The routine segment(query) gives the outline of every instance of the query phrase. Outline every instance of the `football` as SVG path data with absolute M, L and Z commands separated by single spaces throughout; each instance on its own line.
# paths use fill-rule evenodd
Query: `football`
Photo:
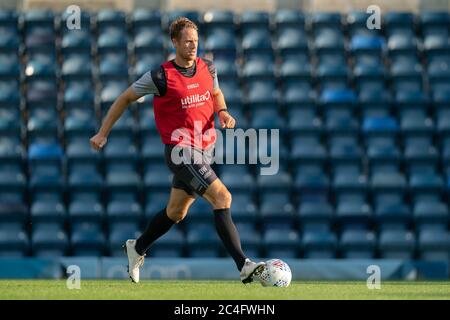
M 292 278 L 292 274 L 290 268 L 287 263 L 279 259 L 272 259 L 267 261 L 265 266 L 259 277 L 262 285 L 263 286 L 287 287 L 290 283 Z

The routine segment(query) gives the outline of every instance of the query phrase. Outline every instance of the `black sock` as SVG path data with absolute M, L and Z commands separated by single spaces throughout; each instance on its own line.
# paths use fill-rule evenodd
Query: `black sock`
M 241 270 L 244 265 L 246 258 L 242 250 L 241 246 L 240 239 L 237 229 L 232 220 L 231 215 L 230 209 L 218 209 L 214 210 L 215 227 L 225 247 L 234 260 L 239 271 Z
M 152 243 L 167 232 L 171 228 L 174 223 L 175 222 L 168 217 L 166 212 L 166 208 L 157 213 L 151 220 L 145 230 L 143 234 L 137 239 L 135 249 L 137 253 L 141 255 L 145 254 L 148 249 Z

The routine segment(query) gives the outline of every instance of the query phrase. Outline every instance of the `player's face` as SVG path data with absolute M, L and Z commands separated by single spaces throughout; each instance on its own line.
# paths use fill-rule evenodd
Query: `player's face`
M 174 40 L 174 45 L 178 55 L 181 56 L 184 60 L 191 61 L 195 60 L 197 55 L 198 41 L 198 34 L 196 30 L 192 28 L 185 28 L 181 31 L 181 35 L 178 40 Z

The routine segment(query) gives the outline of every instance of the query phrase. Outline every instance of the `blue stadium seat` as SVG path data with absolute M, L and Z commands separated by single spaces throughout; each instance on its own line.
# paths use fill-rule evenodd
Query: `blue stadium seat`
M 67 216 L 64 204 L 58 201 L 36 201 L 31 204 L 30 212 L 31 216 L 31 221 L 34 225 L 42 223 L 51 223 L 58 224 L 62 226 L 65 224 Z
M 416 243 L 414 234 L 408 231 L 404 230 L 387 230 L 380 233 L 378 241 L 378 249 L 380 253 L 380 258 L 385 259 L 396 259 L 409 260 L 414 259 L 415 253 L 415 249 Z
M 142 149 L 142 157 L 144 161 L 149 162 L 155 162 L 162 163 L 164 159 L 164 148 L 161 144 L 161 139 L 158 137 L 153 136 L 155 137 L 147 137 L 143 140 Z
M 326 231 L 330 230 L 333 221 L 334 215 L 334 211 L 330 204 L 323 202 L 304 202 L 299 205 L 298 210 L 298 215 L 301 229 L 305 232 L 306 231 Z
M 18 91 L 19 87 L 16 83 L 17 82 L 3 81 L 1 82 L 0 83 L 0 104 L 3 105 L 18 105 L 18 104 L 20 100 L 20 96 Z
M 233 11 L 229 10 L 225 10 L 211 9 L 212 10 L 207 10 L 203 15 L 203 23 L 205 27 L 209 30 L 211 28 L 217 27 L 221 27 L 234 28 L 235 19 L 235 15 Z
M 423 199 L 415 202 L 413 210 L 414 219 L 415 225 L 417 230 L 445 230 L 447 227 L 450 219 L 449 212 L 448 208 L 446 204 L 440 201 Z
M 106 186 L 110 197 L 113 198 L 116 196 L 120 198 L 121 194 L 125 196 L 127 194 L 136 195 L 139 190 L 140 190 L 142 182 L 140 177 L 138 173 L 134 171 L 119 171 L 111 170 L 111 172 L 108 172 L 106 176 Z
M 106 209 L 106 218 L 109 225 L 110 226 L 115 224 L 119 225 L 123 223 L 134 224 L 137 226 L 140 224 L 142 216 L 142 211 L 141 207 L 139 203 L 134 201 L 126 201 L 122 200 L 116 201 L 112 200 L 107 204 Z
M 272 53 L 272 44 L 269 31 L 264 29 L 254 29 L 256 30 L 251 30 L 243 35 L 242 42 L 242 48 L 245 54 L 249 54 L 257 52 L 260 53 L 264 52 L 268 53 Z
M 0 53 L 0 79 L 5 80 L 9 79 L 14 80 L 19 80 L 20 78 L 21 68 L 19 60 L 17 55 L 15 54 L 10 54 L 4 52 Z M 0 47 L 2 51 L 4 51 L 4 48 L 2 48 L 0 43 Z
M 68 252 L 69 246 L 68 239 L 66 233 L 62 230 L 38 230 L 33 231 L 31 239 L 32 252 L 34 257 L 59 257 L 66 256 Z
M 302 250 L 305 258 L 310 259 L 332 259 L 336 257 L 336 250 L 338 246 L 338 242 L 335 233 L 327 231 L 313 230 L 315 231 L 307 231 L 303 233 L 302 240 Z
M 368 184 L 366 176 L 357 172 L 342 171 L 337 173 L 336 173 L 333 179 L 333 187 L 335 196 L 338 201 L 341 201 L 345 199 L 359 199 L 363 200 L 366 199 L 368 191 Z
M 311 79 L 311 75 L 312 69 L 311 65 L 307 56 L 301 56 L 303 57 L 298 59 L 294 59 L 288 58 L 283 60 L 279 67 L 278 73 L 283 82 L 283 86 L 287 92 L 288 85 L 292 82 L 295 81 L 294 83 L 298 85 L 300 82 L 296 80 L 304 81 L 308 84 Z M 303 62 L 299 63 L 299 60 Z
M 395 100 L 396 107 L 403 109 L 414 108 L 422 108 L 426 109 L 427 105 L 428 105 L 429 101 L 428 97 L 425 92 L 418 90 L 410 90 L 410 88 L 407 90 L 400 90 L 395 93 L 394 102 Z
M 4 27 L 7 27 L 13 29 L 18 29 L 18 18 L 19 16 L 17 11 L 12 9 L 7 9 L 5 8 L 0 10 L 0 25 Z
M 30 110 L 31 109 L 36 106 L 46 106 L 50 105 L 52 106 L 56 106 L 57 98 L 57 93 L 58 91 L 56 81 L 52 80 L 36 79 L 28 79 L 27 84 L 26 96 L 27 106 Z
M 28 158 L 30 162 L 36 162 L 49 163 L 58 162 L 62 160 L 63 155 L 63 151 L 60 145 L 56 144 L 42 144 L 36 143 L 38 144 L 33 144 L 29 146 Z
M 139 230 L 133 225 L 125 224 L 120 225 L 116 225 L 111 229 L 109 229 L 108 243 L 109 254 L 114 257 L 123 257 L 125 253 L 124 252 L 123 246 L 128 239 L 137 239 L 140 235 Z
M 238 192 L 243 191 L 248 191 L 252 192 L 255 188 L 255 180 L 253 176 L 252 176 L 244 165 L 225 165 L 220 175 L 222 181 L 227 187 L 231 192 L 236 191 Z
M 257 210 L 256 204 L 249 193 L 233 194 L 233 197 L 231 206 L 232 218 L 235 223 L 244 224 L 244 223 L 249 225 L 254 226 L 259 222 L 260 215 L 259 210 Z
M 136 33 L 143 29 L 162 29 L 162 18 L 160 10 L 152 10 L 144 8 L 136 8 L 131 14 L 130 18 L 133 27 L 133 31 Z
M 412 219 L 412 215 L 410 209 L 403 203 L 395 203 L 383 202 L 379 201 L 381 202 L 376 203 L 376 207 L 374 213 L 374 218 L 377 224 L 378 230 L 407 230 Z
M 159 32 L 155 30 L 149 29 L 151 30 L 143 30 L 135 34 L 133 42 L 134 42 L 134 47 L 135 53 L 151 53 L 160 51 L 164 50 L 164 39 L 163 35 L 162 30 Z
M 25 75 L 27 78 L 40 79 L 55 79 L 56 77 L 57 66 L 53 56 L 44 54 L 34 54 L 28 58 L 27 64 L 25 66 Z
M 214 59 L 214 64 L 216 68 L 218 75 L 220 75 L 221 80 L 224 79 L 237 79 L 238 77 L 238 71 L 236 63 L 234 60 L 229 60 L 219 57 Z
M 372 231 L 354 230 L 349 230 L 342 233 L 340 237 L 339 246 L 342 257 L 349 259 L 369 259 L 374 258 L 375 254 L 376 244 L 376 239 L 375 235 Z
M 96 127 L 97 123 L 96 121 L 89 112 L 74 109 L 67 114 L 64 124 L 64 134 L 68 141 L 71 137 L 78 136 L 84 136 L 89 134 L 92 136 L 95 132 Z
M 409 173 L 416 172 L 424 172 L 432 173 L 436 172 L 438 165 L 439 155 L 438 151 L 435 147 L 431 145 L 421 144 L 415 144 L 411 143 L 406 146 L 404 153 L 404 158 L 406 163 L 407 169 Z
M 241 246 L 246 255 L 246 256 L 253 257 L 261 257 L 262 255 L 261 253 L 263 249 L 263 247 L 260 233 L 258 231 L 252 230 L 241 230 L 238 225 L 237 228 L 239 230 L 240 234 Z
M 283 8 L 284 9 L 279 9 L 275 12 L 273 16 L 273 20 L 277 30 L 281 30 L 285 28 L 289 28 L 293 27 L 303 29 L 305 24 L 305 17 L 302 11 Z
M 15 201 L 10 201 L 2 200 L 0 203 L 0 224 L 8 223 L 8 224 L 12 223 L 22 227 L 27 220 L 28 218 L 28 211 L 27 206 L 23 203 Z
M 54 54 L 55 50 L 56 36 L 54 28 L 49 26 L 38 26 L 36 25 L 26 31 L 25 36 L 25 40 L 24 42 L 28 53 L 35 53 L 37 52 Z
M 243 65 L 241 74 L 244 80 L 256 80 L 273 79 L 274 75 L 274 69 L 275 67 L 273 63 L 268 64 L 263 61 L 254 59 L 249 61 L 248 61 Z
M 79 225 L 72 225 L 71 240 L 71 254 L 74 256 L 92 256 L 99 257 L 105 255 L 106 240 L 104 235 L 101 229 L 96 225 L 92 225 L 88 223 L 84 223 Z
M 204 223 L 209 224 L 207 223 L 213 224 L 214 218 L 214 214 L 212 206 L 204 199 L 197 199 L 191 206 L 189 209 L 189 213 L 186 219 L 187 219 L 187 224 L 194 223 Z
M 278 196 L 269 196 L 263 200 L 261 204 L 259 209 L 264 229 L 286 229 L 288 230 L 294 228 L 296 223 L 297 218 L 295 212 L 293 204 L 289 200 L 287 194 L 281 194 Z
M 0 29 L 3 35 L 0 41 L 0 47 L 3 53 L 4 52 L 8 52 L 17 53 L 21 42 L 20 43 L 20 38 L 18 38 L 19 34 L 17 27 L 11 26 L 0 26 Z
M 3 170 L 0 168 L 0 192 L 7 192 L 24 193 L 26 189 L 27 185 L 26 178 L 22 172 L 21 168 L 13 169 L 15 167 L 5 166 Z
M 316 73 L 316 77 L 319 83 L 320 83 L 320 87 L 324 90 L 330 90 L 328 89 L 337 90 L 344 90 L 347 86 L 349 75 L 349 71 L 348 67 L 344 64 L 336 63 L 337 64 L 323 63 L 317 67 Z
M 185 243 L 186 243 L 184 235 L 182 231 L 173 227 L 170 231 L 165 234 L 154 243 L 150 248 L 148 252 L 151 257 L 178 258 L 183 256 L 184 252 Z
M 274 47 L 280 52 L 281 57 L 285 57 L 290 54 L 301 52 L 308 53 L 308 45 L 306 33 L 300 29 L 296 26 L 297 27 L 291 27 L 289 28 L 285 27 L 281 30 L 278 30 L 278 36 L 275 43 Z
M 284 193 L 288 193 L 291 191 L 292 183 L 292 179 L 291 175 L 287 172 L 280 170 L 276 174 L 272 175 L 259 175 L 256 181 L 259 192 L 263 194 L 267 192 L 275 192 L 273 191 Z
M 119 29 L 126 30 L 127 26 L 126 25 L 126 16 L 125 12 L 107 8 L 109 9 L 102 9 L 97 12 L 96 19 L 96 23 L 98 30 L 102 31 L 106 28 L 110 27 L 114 27 Z
M 260 29 L 261 30 L 269 30 L 269 22 L 270 17 L 268 12 L 251 10 L 244 10 L 241 14 L 239 18 L 239 22 L 241 30 L 245 33 L 246 32 Z
M 405 177 L 402 173 L 385 171 L 387 172 L 376 172 L 370 176 L 370 186 L 372 194 L 375 199 L 379 199 L 389 197 L 395 197 L 400 200 L 405 194 L 407 190 L 407 182 Z
M 84 137 L 78 137 L 72 141 L 67 143 L 66 150 L 66 154 L 67 160 L 69 165 L 78 161 L 86 161 L 94 164 L 98 162 L 101 158 L 102 154 L 93 150 L 87 142 L 90 136 Z
M 209 31 L 209 33 L 205 40 L 205 50 L 210 51 L 219 57 L 227 60 L 228 61 L 234 60 L 236 54 L 237 46 L 234 30 L 226 28 L 228 29 L 216 29 L 212 31 Z
M 302 133 L 309 134 L 307 133 L 319 134 L 323 131 L 322 122 L 316 114 L 314 110 L 306 109 L 290 109 L 287 116 L 288 122 L 289 131 L 295 134 Z
M 85 29 L 81 28 L 81 29 L 70 30 L 69 33 L 67 29 L 62 36 L 61 43 L 61 51 L 65 56 L 69 55 L 73 53 L 83 53 L 88 56 L 90 55 L 93 41 L 89 31 Z M 88 23 L 81 18 L 80 24 L 84 24 L 86 26 Z M 80 13 L 82 18 L 88 12 L 86 12 L 84 11 Z M 67 27 L 65 23 L 63 23 L 63 30 Z
M 280 102 L 289 110 L 300 108 L 300 109 L 309 107 L 314 104 L 315 99 L 316 95 L 309 81 L 300 79 L 295 79 L 295 76 L 293 74 L 292 78 L 284 78 L 284 91 L 280 98 Z M 295 70 L 294 67 L 291 71 Z M 306 68 L 310 68 L 307 65 Z
M 172 174 L 169 170 L 166 165 L 161 163 L 157 164 L 156 163 L 152 165 L 148 165 L 145 170 L 144 177 L 144 185 L 145 189 L 150 191 L 153 190 L 160 190 L 166 188 L 170 188 L 172 181 Z
M 369 137 L 384 136 L 393 137 L 397 134 L 398 130 L 398 125 L 396 119 L 392 117 L 371 117 L 363 119 L 362 129 L 364 134 Z
M 375 88 L 366 90 L 360 90 L 358 100 L 361 110 L 363 114 L 364 118 L 381 117 L 386 117 L 390 115 L 390 101 L 391 99 L 389 93 L 385 91 L 384 87 L 379 88 Z
M 103 224 L 104 218 L 104 211 L 102 206 L 100 202 L 93 199 L 90 200 L 84 199 L 82 200 L 75 200 L 71 202 L 68 208 L 68 214 L 69 220 L 71 224 L 77 224 L 87 223 L 99 226 Z
M 315 12 L 311 14 L 310 18 L 312 26 L 314 30 L 315 31 L 319 31 L 324 28 L 327 28 L 340 30 L 342 27 L 342 17 L 340 13 L 336 12 Z
M 141 53 L 137 52 L 135 56 L 136 56 L 136 63 L 134 69 L 134 80 L 137 80 L 147 72 L 156 68 L 159 67 L 164 60 L 164 56 L 159 52 L 145 52 Z M 146 96 L 151 98 L 152 100 L 154 96 Z
M 295 161 L 297 163 L 306 163 L 304 164 L 313 163 L 321 163 L 325 161 L 327 156 L 327 153 L 325 148 L 320 142 L 313 138 L 312 139 L 299 137 L 297 138 L 293 138 L 291 144 L 291 161 Z
M 108 161 L 121 162 L 119 161 L 131 162 L 135 162 L 138 160 L 139 154 L 137 147 L 135 144 L 132 134 L 132 131 L 128 132 L 124 128 L 124 134 L 120 133 L 120 137 L 119 135 L 109 137 L 109 143 L 105 146 L 104 153 L 105 160 Z M 133 125 L 132 122 L 128 124 Z
M 298 256 L 300 247 L 300 239 L 298 233 L 295 231 L 271 229 L 266 231 L 263 235 L 264 252 L 264 256 L 268 258 L 278 257 L 281 258 L 295 258 Z
M 411 173 L 409 180 L 409 189 L 411 193 L 415 199 L 422 198 L 431 198 L 439 199 L 441 194 L 444 190 L 444 181 L 442 176 L 435 173 L 419 172 Z
M 296 176 L 294 184 L 295 190 L 303 201 L 311 199 L 322 200 L 326 199 L 328 196 L 329 188 L 330 184 L 329 179 L 324 173 L 318 172 L 307 172 L 303 173 L 299 171 Z
M 103 81 L 101 90 L 100 95 L 101 110 L 104 111 L 108 110 L 109 108 L 115 100 L 121 93 L 127 89 L 128 85 L 128 81 L 109 81 L 107 82 Z M 125 77 L 128 78 L 128 75 Z
M 420 63 L 416 63 L 410 62 L 403 60 L 399 60 L 392 65 L 390 71 L 390 79 L 392 84 L 392 88 L 396 91 L 403 90 L 407 91 L 410 90 L 415 90 L 419 91 L 423 90 L 423 84 L 422 75 L 424 72 L 422 67 Z
M 439 231 L 433 230 L 425 230 L 427 231 L 420 232 L 418 236 L 418 247 L 420 254 L 420 258 L 424 260 L 436 260 L 447 261 L 450 257 L 450 233 L 446 230 Z
M 315 32 L 314 45 L 317 54 L 321 54 L 325 52 L 329 53 L 334 52 L 338 52 L 340 53 L 345 51 L 344 44 L 344 37 L 341 31 L 337 29 L 327 28 Z
M 8 230 L 3 230 L 0 233 L 0 257 L 12 257 L 16 258 L 23 257 L 27 256 L 29 252 L 29 239 L 27 235 L 24 231 Z
M 327 89 L 322 91 L 319 101 L 322 107 L 326 113 L 330 112 L 331 110 L 342 109 L 342 108 L 352 110 L 357 102 L 354 92 L 348 89 Z
M 389 34 L 400 32 L 404 30 L 413 30 L 414 22 L 414 16 L 412 13 L 408 12 L 394 11 L 390 11 L 385 14 L 383 18 L 383 24 L 387 30 Z
M 278 100 L 278 91 L 276 87 L 274 82 L 269 80 L 255 80 L 247 84 L 247 94 L 244 102 L 248 104 L 250 108 L 255 109 L 261 106 L 266 106 L 269 108 L 273 108 L 273 106 L 277 104 Z
M 360 229 L 368 230 L 371 224 L 373 216 L 372 210 L 369 204 L 365 202 L 358 200 L 354 201 L 350 200 L 344 200 L 337 204 L 335 215 L 337 224 L 339 225 L 340 229 L 345 231 L 350 230 L 362 230 Z
M 188 254 L 191 257 L 218 257 L 222 255 L 223 248 L 218 235 L 212 226 L 208 225 L 209 226 L 201 226 L 191 227 L 187 234 Z
M 362 149 L 358 145 L 349 143 L 345 144 L 331 143 L 331 147 L 329 152 L 329 156 L 331 163 L 332 170 L 334 174 L 344 174 L 350 171 L 352 174 L 356 174 L 360 172 L 361 164 L 361 160 L 363 153 Z
M 350 52 L 354 55 L 368 54 L 373 55 L 377 55 L 377 56 L 381 55 L 383 50 L 385 46 L 384 39 L 381 37 L 374 35 L 370 35 L 372 36 L 359 34 L 351 36 L 350 45 Z

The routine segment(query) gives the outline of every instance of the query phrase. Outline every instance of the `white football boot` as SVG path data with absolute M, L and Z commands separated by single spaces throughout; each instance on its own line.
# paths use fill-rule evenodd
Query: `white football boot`
M 128 257 L 128 272 L 132 282 L 137 283 L 139 282 L 139 268 L 143 266 L 144 264 L 144 260 L 145 254 L 141 256 L 136 252 L 135 248 L 136 240 L 130 239 L 128 240 L 127 240 L 124 246 L 125 251 Z
M 264 262 L 260 262 L 256 263 L 247 258 L 245 261 L 244 265 L 240 273 L 240 277 L 241 281 L 245 284 L 250 283 L 253 281 L 253 277 L 258 275 L 263 271 L 265 264 Z

